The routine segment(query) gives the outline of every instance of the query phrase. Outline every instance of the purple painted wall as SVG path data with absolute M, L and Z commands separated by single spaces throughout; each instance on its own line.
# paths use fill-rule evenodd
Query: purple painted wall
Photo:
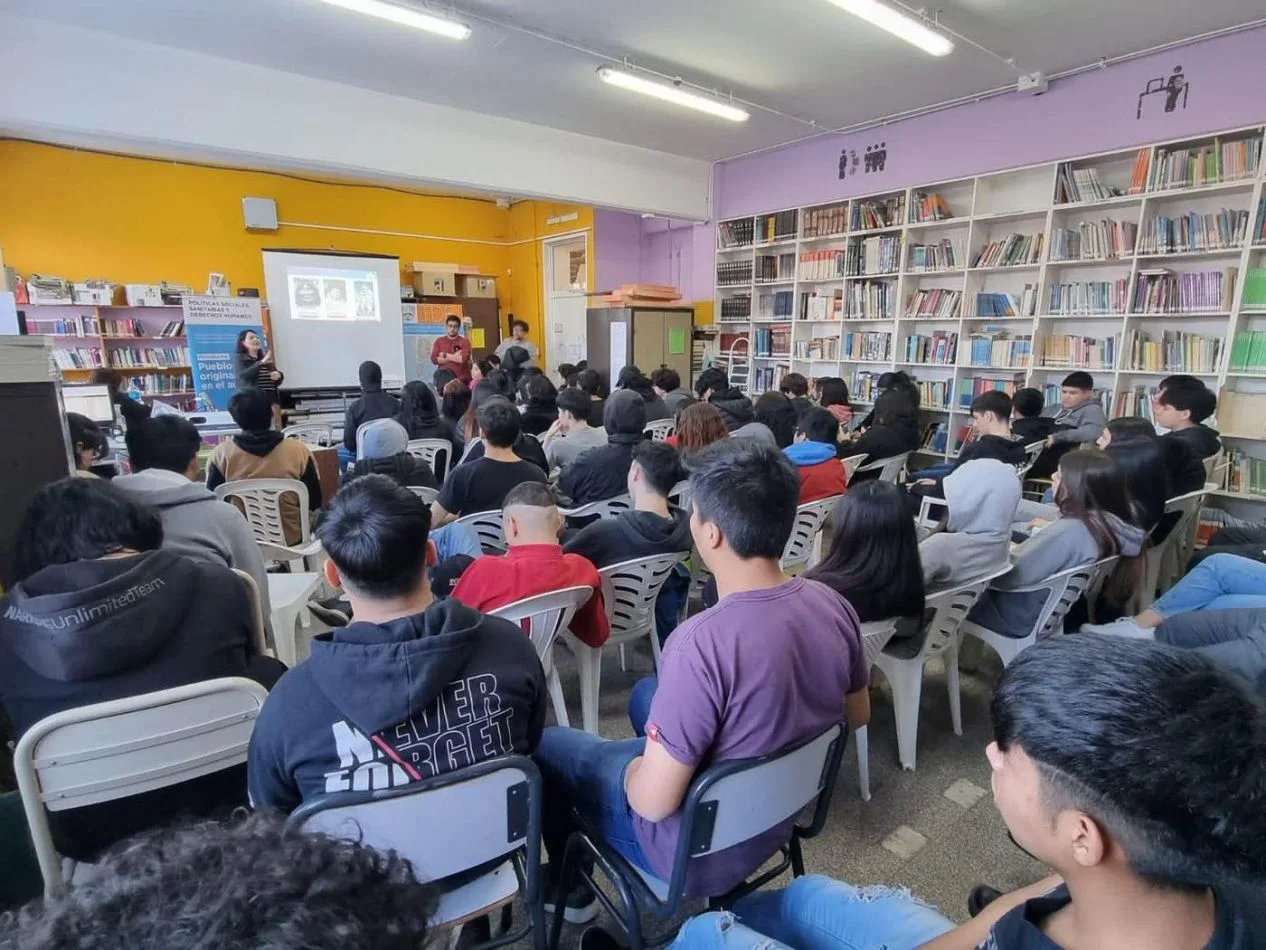
M 1116 149 L 1266 122 L 1266 31 L 1265 27 L 1189 46 L 1058 81 L 1043 96 L 1008 95 L 858 133 L 828 136 L 766 153 L 719 164 L 715 170 L 714 215 L 719 219 L 797 207 L 853 196 Z M 1186 107 L 1164 113 L 1164 94 L 1148 96 L 1138 119 L 1139 96 L 1150 80 L 1167 77 L 1181 64 L 1190 87 Z M 841 181 L 838 171 L 843 149 L 862 157 L 868 147 L 883 142 L 887 150 L 883 171 L 864 172 L 864 162 Z
M 596 291 L 609 291 L 625 283 L 633 283 L 639 281 L 642 228 L 642 218 L 637 214 L 596 209 L 594 215 L 594 258 Z

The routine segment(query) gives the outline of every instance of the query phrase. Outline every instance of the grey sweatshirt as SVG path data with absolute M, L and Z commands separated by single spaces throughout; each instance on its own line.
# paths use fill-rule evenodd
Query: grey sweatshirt
M 967 461 L 943 480 L 943 493 L 949 509 L 946 531 L 930 536 L 919 545 L 925 583 L 929 588 L 950 586 L 979 577 L 1005 565 L 1008 561 L 1010 536 L 1017 505 L 1021 498 L 1021 486 L 1014 467 L 996 459 L 981 459 Z
M 156 509 L 162 522 L 164 548 L 200 561 L 242 570 L 250 575 L 259 587 L 265 627 L 270 630 L 270 609 L 267 578 L 261 554 L 243 515 L 232 505 L 220 500 L 204 486 L 167 471 L 146 470 L 136 474 L 116 477 L 111 484 L 137 502 Z
M 1096 397 L 1091 398 L 1072 409 L 1064 409 L 1060 406 L 1047 406 L 1041 415 L 1053 419 L 1057 427 L 1051 438 L 1057 443 L 1078 443 L 1093 442 L 1100 437 L 1107 423 L 1102 406 Z

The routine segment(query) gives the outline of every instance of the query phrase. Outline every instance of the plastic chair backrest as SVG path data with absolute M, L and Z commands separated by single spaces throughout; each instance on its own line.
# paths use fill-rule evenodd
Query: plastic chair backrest
M 1037 441 L 1026 445 L 1024 449 L 1025 453 L 1025 460 L 1016 466 L 1017 473 L 1022 481 L 1046 447 L 1045 441 Z
M 925 600 L 926 607 L 934 609 L 933 616 L 926 626 L 926 635 L 918 658 L 926 659 L 940 654 L 956 641 L 960 625 L 976 602 L 992 581 L 1010 571 L 1012 565 L 1008 563 L 987 574 L 954 586 L 930 593 Z
M 897 626 L 897 619 L 893 618 L 885 620 L 861 623 L 860 629 L 865 665 L 867 669 L 874 665 L 878 656 L 889 641 L 895 635 Z
M 601 518 L 616 517 L 619 513 L 632 509 L 632 500 L 630 495 L 626 493 L 611 498 L 595 501 L 570 509 L 560 509 L 560 513 L 565 517 L 586 517 L 596 515 Z
M 935 529 L 939 527 L 945 512 L 936 515 L 932 515 L 932 507 L 936 506 L 948 511 L 948 500 L 941 498 L 936 498 L 929 496 L 923 496 L 921 500 L 920 509 L 916 519 L 916 527 L 920 528 Z
M 1051 575 L 1040 583 L 1028 587 L 1012 589 L 1012 593 L 1026 593 L 1046 591 L 1048 595 L 1029 635 L 1033 636 L 1039 641 L 1059 633 L 1065 617 L 1074 604 L 1084 595 L 1089 597 L 1101 584 L 1118 560 L 1118 556 L 1111 556 L 1097 561 L 1067 569 Z
M 245 516 L 256 542 L 284 548 L 288 546 L 284 531 L 281 508 L 281 497 L 286 494 L 296 494 L 300 520 L 300 547 L 311 542 L 310 525 L 309 496 L 307 486 L 301 481 L 293 479 L 259 478 L 237 480 L 223 483 L 214 490 L 217 497 L 236 504 Z
M 506 551 L 503 529 L 502 514 L 500 510 L 473 513 L 456 519 L 453 523 L 466 525 L 476 532 L 483 554 L 500 554 Z
M 667 496 L 670 502 L 676 506 L 689 511 L 691 504 L 690 486 L 688 480 L 683 480 L 674 485 L 672 489 Z
M 370 420 L 370 421 L 362 423 L 357 427 L 355 439 L 356 441 L 356 458 L 359 462 L 363 457 L 363 444 L 362 435 L 366 427 L 378 420 Z
M 265 623 L 263 615 L 261 594 L 258 585 L 251 575 L 241 569 L 231 568 L 233 572 L 243 584 L 246 589 L 252 617 L 252 644 L 256 655 L 263 655 L 266 648 Z
M 1152 586 L 1146 590 L 1154 591 L 1162 582 L 1166 588 L 1178 579 L 1193 547 L 1200 513 L 1207 492 L 1204 488 L 1169 499 L 1166 503 L 1165 514 L 1179 512 L 1180 516 L 1162 543 L 1148 552 L 1146 557 L 1148 581 Z
M 643 631 L 652 626 L 654 606 L 660 591 L 676 565 L 686 559 L 687 553 L 673 553 L 629 560 L 602 568 L 599 572 L 602 582 L 604 605 L 610 624 L 612 636 Z
M 858 472 L 866 472 L 878 470 L 878 479 L 896 484 L 900 482 L 902 475 L 911 452 L 906 452 L 883 459 L 876 460 L 857 469 Z
M 794 522 L 780 561 L 783 570 L 807 564 L 812 555 L 814 541 L 826 518 L 838 503 L 842 496 L 836 495 L 798 506 Z
M 671 419 L 662 419 L 649 422 L 644 430 L 644 434 L 651 440 L 656 442 L 660 442 L 664 441 L 675 433 L 675 420 Z
M 1215 476 L 1223 466 L 1224 450 L 1220 450 L 1212 456 L 1205 457 L 1202 461 L 1206 474 L 1206 481 L 1218 482 Z
M 868 456 L 864 453 L 841 458 L 841 463 L 844 469 L 845 474 L 846 484 L 850 482 L 854 474 L 861 466 Z
M 14 765 L 26 817 L 48 894 L 58 890 L 62 883 L 60 860 L 54 846 L 46 812 L 58 812 L 129 797 L 195 779 L 244 763 L 255 720 L 268 692 L 254 680 L 232 677 L 205 681 L 169 689 L 66 710 L 39 721 L 20 738 L 14 754 Z
M 331 445 L 333 441 L 332 426 L 328 424 L 316 423 L 304 423 L 285 427 L 282 432 L 283 436 L 289 438 L 293 437 L 310 446 L 321 447 Z
M 439 490 L 423 486 L 407 486 L 407 489 L 416 495 L 428 504 L 433 502 L 438 498 Z
M 551 646 L 558 634 L 568 628 L 576 611 L 587 603 L 594 593 L 591 587 L 577 586 L 527 597 L 487 612 L 491 616 L 502 618 L 520 624 L 529 635 L 543 664 L 548 671 Z
M 541 780 L 535 765 L 524 756 L 506 756 L 486 760 L 473 766 L 411 782 L 403 767 L 382 760 L 382 770 L 392 769 L 399 773 L 399 781 L 390 780 L 394 787 L 332 793 L 307 802 L 288 818 L 287 829 L 317 832 L 399 853 L 411 863 L 420 881 L 439 880 L 496 860 L 522 847 L 539 848 Z M 366 753 L 372 757 L 372 749 L 366 740 Z
M 408 441 L 406 450 L 412 456 L 425 462 L 438 477 L 441 471 L 447 473 L 452 453 L 452 445 L 445 439 L 419 439 Z M 437 461 L 442 458 L 442 465 L 437 465 Z

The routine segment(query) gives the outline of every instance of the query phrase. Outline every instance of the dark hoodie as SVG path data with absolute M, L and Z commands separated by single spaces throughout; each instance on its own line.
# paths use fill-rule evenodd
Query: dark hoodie
M 544 672 L 530 638 L 515 623 L 486 616 L 452 599 L 433 603 L 426 612 L 380 624 L 356 622 L 315 638 L 310 659 L 286 673 L 273 689 L 254 727 L 248 761 L 250 799 L 256 808 L 273 807 L 289 811 L 316 797 L 337 791 L 392 789 L 502 755 L 531 753 L 537 747 L 544 725 L 546 692 Z
M 721 412 L 728 430 L 732 433 L 737 429 L 754 421 L 755 417 L 753 405 L 750 399 L 737 388 L 731 387 L 725 390 L 714 393 L 708 401 Z
M 384 458 L 372 459 L 360 459 L 343 475 L 342 484 L 346 485 L 357 478 L 370 474 L 381 474 L 390 478 L 402 487 L 422 487 L 438 490 L 440 486 L 429 465 L 424 461 L 405 452 Z
M 0 698 L 16 739 L 39 720 L 61 711 L 221 677 L 253 675 L 267 686 L 281 668 L 275 661 L 251 656 L 251 613 L 243 584 L 228 570 L 161 549 L 132 556 L 49 565 L 13 587 L 0 603 Z M 172 819 L 179 813 L 206 814 L 218 806 L 241 805 L 241 770 L 228 770 L 214 775 L 121 800 L 52 815 L 58 851 L 84 861 L 118 839 Z
M 395 417 L 400 411 L 400 402 L 398 398 L 382 391 L 382 371 L 378 364 L 371 361 L 367 361 L 360 366 L 359 373 L 362 396 L 353 402 L 348 408 L 345 416 L 343 445 L 350 452 L 355 453 L 357 447 L 356 435 L 359 425 L 377 419 Z
M 1222 445 L 1217 431 L 1203 424 L 1199 424 L 1180 430 L 1172 430 L 1162 437 L 1165 440 L 1172 440 L 1185 444 L 1196 460 L 1202 462 L 1206 459 L 1215 455 L 1222 450 Z
M 1035 417 L 1013 417 L 1011 421 L 1011 429 L 1013 436 L 1024 445 L 1029 445 L 1042 440 L 1053 434 L 1056 428 L 1055 420 L 1051 417 L 1043 416 Z
M 606 402 L 603 418 L 609 444 L 585 451 L 561 471 L 558 486 L 575 507 L 627 493 L 627 483 L 634 447 L 644 440 L 644 432 L 647 423 L 645 402 L 641 396 L 630 390 L 617 390 Z

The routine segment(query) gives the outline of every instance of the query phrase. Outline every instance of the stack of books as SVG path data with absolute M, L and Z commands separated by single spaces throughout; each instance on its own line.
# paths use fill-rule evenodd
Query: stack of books
M 1266 309 L 1266 268 L 1260 267 L 1253 267 L 1248 270 L 1243 294 L 1242 307 L 1246 309 Z
M 1144 222 L 1140 254 L 1171 253 L 1236 248 L 1243 244 L 1248 226 L 1249 214 L 1247 210 L 1222 209 L 1219 213 L 1201 214 L 1193 211 L 1175 218 L 1157 215 Z
M 1031 356 L 1033 339 L 1031 335 L 1014 336 L 1005 330 L 988 330 L 972 333 L 969 337 L 969 365 L 976 367 L 998 368 L 1027 367 Z
M 1230 141 L 1215 140 L 1213 144 L 1170 150 L 1158 149 L 1156 162 L 1149 171 L 1147 189 L 1151 191 L 1196 186 L 1253 177 L 1261 154 L 1262 140 L 1255 137 Z
M 751 219 L 738 220 L 740 221 L 722 222 L 718 225 L 719 248 L 724 249 L 749 246 L 753 243 L 754 233 L 754 225 Z
M 920 443 L 921 451 L 940 454 L 946 451 L 948 436 L 948 423 L 942 421 L 927 424 L 922 429 L 922 435 Z
M 1181 331 L 1163 331 L 1158 340 L 1145 331 L 1131 329 L 1127 332 L 1125 341 L 1126 365 L 1129 369 L 1150 372 L 1199 373 L 1212 374 L 1217 372 L 1223 343 L 1220 338 L 1208 337 Z
M 794 301 L 794 291 L 768 292 L 759 294 L 757 298 L 757 319 L 767 319 L 785 317 L 789 318 L 793 315 Z
M 887 228 L 899 226 L 904 223 L 905 195 L 903 193 L 884 199 L 868 199 L 855 201 L 852 206 L 850 228 L 855 231 Z
M 1026 284 L 1021 295 L 1002 293 L 977 293 L 976 316 L 989 317 L 1000 317 L 1033 316 L 1036 311 L 1037 285 Z
M 72 336 L 77 337 L 99 336 L 101 331 L 99 318 L 87 315 L 65 318 L 44 318 L 32 316 L 28 313 L 26 321 L 30 335 Z
M 1128 257 L 1134 253 L 1138 228 L 1134 223 L 1105 219 L 1094 222 L 1080 222 L 1077 229 L 1057 229 L 1052 231 L 1049 258 L 1052 262 L 1076 260 L 1110 260 Z
M 752 342 L 755 356 L 790 356 L 791 348 L 791 327 L 787 326 L 761 327 L 753 330 Z
M 753 394 L 768 391 L 777 391 L 782 379 L 789 371 L 789 367 L 779 364 L 772 366 L 760 367 L 753 369 L 752 380 Z
M 913 195 L 913 201 L 911 209 L 911 223 L 921 223 L 951 219 L 953 214 L 947 201 L 938 193 L 929 194 L 915 191 Z
M 963 267 L 964 255 L 958 241 L 949 239 L 943 239 L 935 244 L 911 244 L 908 253 L 908 269 L 913 272 L 922 272 L 946 270 Z
M 901 236 L 870 237 L 848 247 L 847 274 L 851 276 L 872 275 L 891 275 L 897 272 L 901 257 Z
M 1237 268 L 1232 267 L 1222 270 L 1177 274 L 1167 269 L 1139 270 L 1133 308 L 1135 313 L 1179 313 L 1220 312 L 1226 310 L 1233 297 Z
M 60 347 L 53 350 L 53 359 L 56 366 L 60 369 L 93 369 L 104 365 L 103 356 L 100 350 L 81 347 Z
M 956 362 L 958 336 L 957 332 L 937 331 L 930 335 L 914 334 L 907 336 L 905 343 L 905 361 L 909 363 L 951 365 Z
M 1266 459 L 1253 458 L 1238 450 L 1232 450 L 1227 453 L 1227 466 L 1222 486 L 1223 490 L 1239 494 L 1266 495 Z
M 144 397 L 171 394 L 186 394 L 193 388 L 190 376 L 181 374 L 147 374 L 132 376 L 128 381 L 128 389 Z
M 897 289 L 894 283 L 882 281 L 862 281 L 850 283 L 846 289 L 846 315 L 851 318 L 870 319 L 885 319 L 893 316 Z
M 1055 315 L 1092 314 L 1119 314 L 1125 312 L 1128 302 L 1129 279 L 1122 278 L 1115 281 L 1073 282 L 1052 285 L 1048 312 Z
M 846 252 L 842 249 L 813 250 L 802 251 L 800 255 L 799 279 L 804 280 L 821 280 L 842 279 L 844 275 Z
M 815 337 L 807 341 L 795 341 L 794 346 L 794 355 L 797 359 L 818 360 L 839 360 L 839 337 Z
M 739 260 L 737 261 L 718 261 L 716 271 L 716 283 L 717 287 L 740 286 L 751 283 L 752 279 L 753 263 L 749 260 Z
M 870 331 L 868 332 L 850 332 L 843 335 L 841 342 L 842 358 L 847 361 L 859 360 L 870 361 L 889 361 L 892 357 L 892 333 Z
M 151 335 L 150 330 L 143 321 L 132 319 L 114 319 L 103 321 L 103 332 L 106 336 L 143 338 Z M 160 332 L 153 336 L 164 337 L 180 337 L 184 335 L 184 321 L 167 321 Z
M 1142 148 L 1137 152 L 1132 169 L 1130 181 L 1127 191 L 1132 195 L 1143 193 L 1148 187 L 1150 176 L 1151 148 Z
M 758 239 L 757 243 L 767 243 L 787 239 L 795 239 L 797 223 L 797 213 L 794 209 L 767 215 L 757 219 L 756 235 Z
M 879 391 L 878 381 L 883 373 L 859 371 L 854 374 L 849 388 L 852 401 L 856 403 L 873 403 Z
M 962 298 L 962 291 L 935 288 L 935 289 L 920 290 L 910 296 L 907 302 L 905 313 L 907 317 L 916 317 L 954 319 L 960 315 Z
M 1241 331 L 1236 333 L 1231 351 L 1229 371 L 1240 373 L 1258 373 L 1266 375 L 1266 331 Z
M 1020 266 L 1040 263 L 1043 245 L 1043 234 L 1026 234 L 1010 233 L 1000 240 L 988 242 L 976 255 L 971 265 L 974 268 Z
M 1039 355 L 1040 366 L 1054 368 L 1111 369 L 1115 367 L 1116 354 L 1119 348 L 1119 337 L 1098 338 L 1068 335 L 1049 335 L 1042 338 Z
M 801 297 L 800 319 L 811 321 L 833 321 L 842 319 L 843 297 L 838 293 L 831 294 L 803 293 Z
M 847 203 L 806 210 L 804 214 L 802 238 L 812 239 L 839 235 L 842 236 L 847 230 L 848 220 Z
M 720 313 L 720 322 L 744 322 L 750 319 L 751 313 L 751 294 L 740 294 L 729 297 L 721 298 Z
M 1093 167 L 1081 168 L 1073 168 L 1068 162 L 1058 166 L 1056 188 L 1056 203 L 1075 203 L 1107 199 L 1121 195 L 1120 189 L 1106 184 L 1101 180 L 1097 169 Z

